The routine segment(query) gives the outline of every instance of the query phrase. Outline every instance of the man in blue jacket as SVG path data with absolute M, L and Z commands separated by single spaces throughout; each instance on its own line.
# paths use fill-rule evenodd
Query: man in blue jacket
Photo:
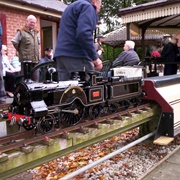
M 78 0 L 69 5 L 63 13 L 62 17 L 60 21 L 60 26 L 57 43 L 55 51 L 54 58 L 57 64 L 58 78 L 60 80 L 70 80 L 72 72 L 80 71 L 84 71 L 86 72 L 94 69 L 99 71 L 102 67 L 102 61 L 98 57 L 94 45 L 93 36 L 93 32 L 96 28 L 98 20 L 98 15 L 97 15 L 100 11 L 102 0 Z

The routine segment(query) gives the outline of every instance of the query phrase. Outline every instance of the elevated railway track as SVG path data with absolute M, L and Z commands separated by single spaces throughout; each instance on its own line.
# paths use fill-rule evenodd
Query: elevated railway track
M 153 106 L 149 104 L 146 104 L 141 106 L 134 108 L 129 109 L 125 111 L 116 113 L 108 116 L 105 116 L 95 120 L 89 121 L 84 120 L 83 122 L 75 126 L 57 130 L 48 134 L 43 135 L 37 134 L 33 130 L 25 133 L 24 132 L 19 136 L 18 134 L 0 138 L 1 145 L 0 148 L 0 158 L 1 164 L 0 171 L 0 175 L 2 179 L 9 177 L 24 171 L 28 169 L 33 168 L 39 165 L 77 150 L 101 141 L 110 137 L 114 136 L 118 134 L 142 125 L 151 121 L 153 121 L 159 117 L 159 106 Z M 27 133 L 31 133 L 27 137 Z

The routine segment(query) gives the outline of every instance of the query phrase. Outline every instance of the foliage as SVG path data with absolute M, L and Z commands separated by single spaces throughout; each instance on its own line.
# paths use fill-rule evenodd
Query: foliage
M 108 46 L 104 44 L 103 45 L 104 52 L 103 57 L 103 61 L 109 60 L 113 62 L 119 55 L 123 50 L 123 47 L 118 47 L 114 48 L 110 46 Z M 139 47 L 134 50 L 137 52 L 137 53 L 140 59 L 142 59 L 142 48 Z
M 119 22 L 120 18 L 118 16 L 118 10 L 119 12 L 120 8 L 124 8 L 129 7 L 136 4 L 136 5 L 145 3 L 155 1 L 153 0 L 120 0 L 105 0 L 107 1 L 103 1 L 101 11 L 99 15 L 100 21 L 104 23 L 106 23 L 107 27 L 107 31 L 105 33 L 111 32 L 112 31 L 116 29 L 121 27 L 120 20 Z
M 121 47 L 114 48 L 110 46 L 104 45 L 103 44 L 103 48 L 105 52 L 104 51 L 103 57 L 103 61 L 108 60 L 114 61 L 123 50 L 123 48 Z
M 107 155 L 111 153 L 116 149 L 117 149 L 119 145 L 128 144 L 126 143 L 130 141 L 130 139 L 134 139 L 138 137 L 138 130 L 137 128 L 130 131 L 125 132 L 113 137 L 87 147 L 58 158 L 34 168 L 33 172 L 35 172 L 32 179 L 35 180 L 56 180 L 62 178 L 66 175 L 75 171 L 89 164 L 90 163 L 94 162 Z M 85 172 L 91 174 L 99 172 L 103 172 L 102 170 L 107 167 L 106 163 L 96 166 L 89 169 Z M 123 156 L 126 154 L 118 154 L 111 159 L 111 162 L 115 162 L 117 161 L 124 160 L 126 156 Z M 84 172 L 71 179 L 72 180 L 77 180 L 84 179 L 83 176 L 84 176 Z M 129 167 L 127 163 L 123 163 L 119 169 L 127 170 L 128 172 Z M 106 179 L 105 175 L 100 173 L 98 179 L 100 180 L 104 180 Z M 131 151 L 132 153 L 132 150 L 137 151 L 138 146 L 132 148 Z M 130 152 L 124 152 L 128 154 Z M 147 146 L 144 146 L 144 150 L 145 148 Z

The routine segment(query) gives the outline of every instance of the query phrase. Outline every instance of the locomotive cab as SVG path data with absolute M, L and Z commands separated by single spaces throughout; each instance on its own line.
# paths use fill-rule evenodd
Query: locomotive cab
M 106 93 L 107 91 L 106 99 L 108 103 L 111 108 L 111 110 L 113 106 L 113 111 L 117 111 L 115 110 L 118 109 L 118 105 L 120 107 L 127 108 L 132 105 L 137 106 L 141 101 L 142 92 L 141 87 L 143 80 L 142 66 L 122 66 L 120 67 L 111 68 L 109 72 L 108 73 L 108 82 L 106 85 Z

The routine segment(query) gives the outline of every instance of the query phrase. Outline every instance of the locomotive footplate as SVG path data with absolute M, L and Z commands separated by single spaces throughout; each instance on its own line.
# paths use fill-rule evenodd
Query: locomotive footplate
M 180 115 L 179 111 L 180 107 L 180 90 L 179 92 L 180 86 L 180 76 L 179 74 L 177 75 L 161 76 L 157 77 L 153 77 L 144 79 L 144 86 L 142 86 L 143 93 L 144 95 L 143 100 L 151 100 L 155 101 L 161 106 L 162 110 L 161 116 L 159 122 L 155 138 L 156 139 L 162 136 L 169 137 L 173 137 L 180 133 Z

